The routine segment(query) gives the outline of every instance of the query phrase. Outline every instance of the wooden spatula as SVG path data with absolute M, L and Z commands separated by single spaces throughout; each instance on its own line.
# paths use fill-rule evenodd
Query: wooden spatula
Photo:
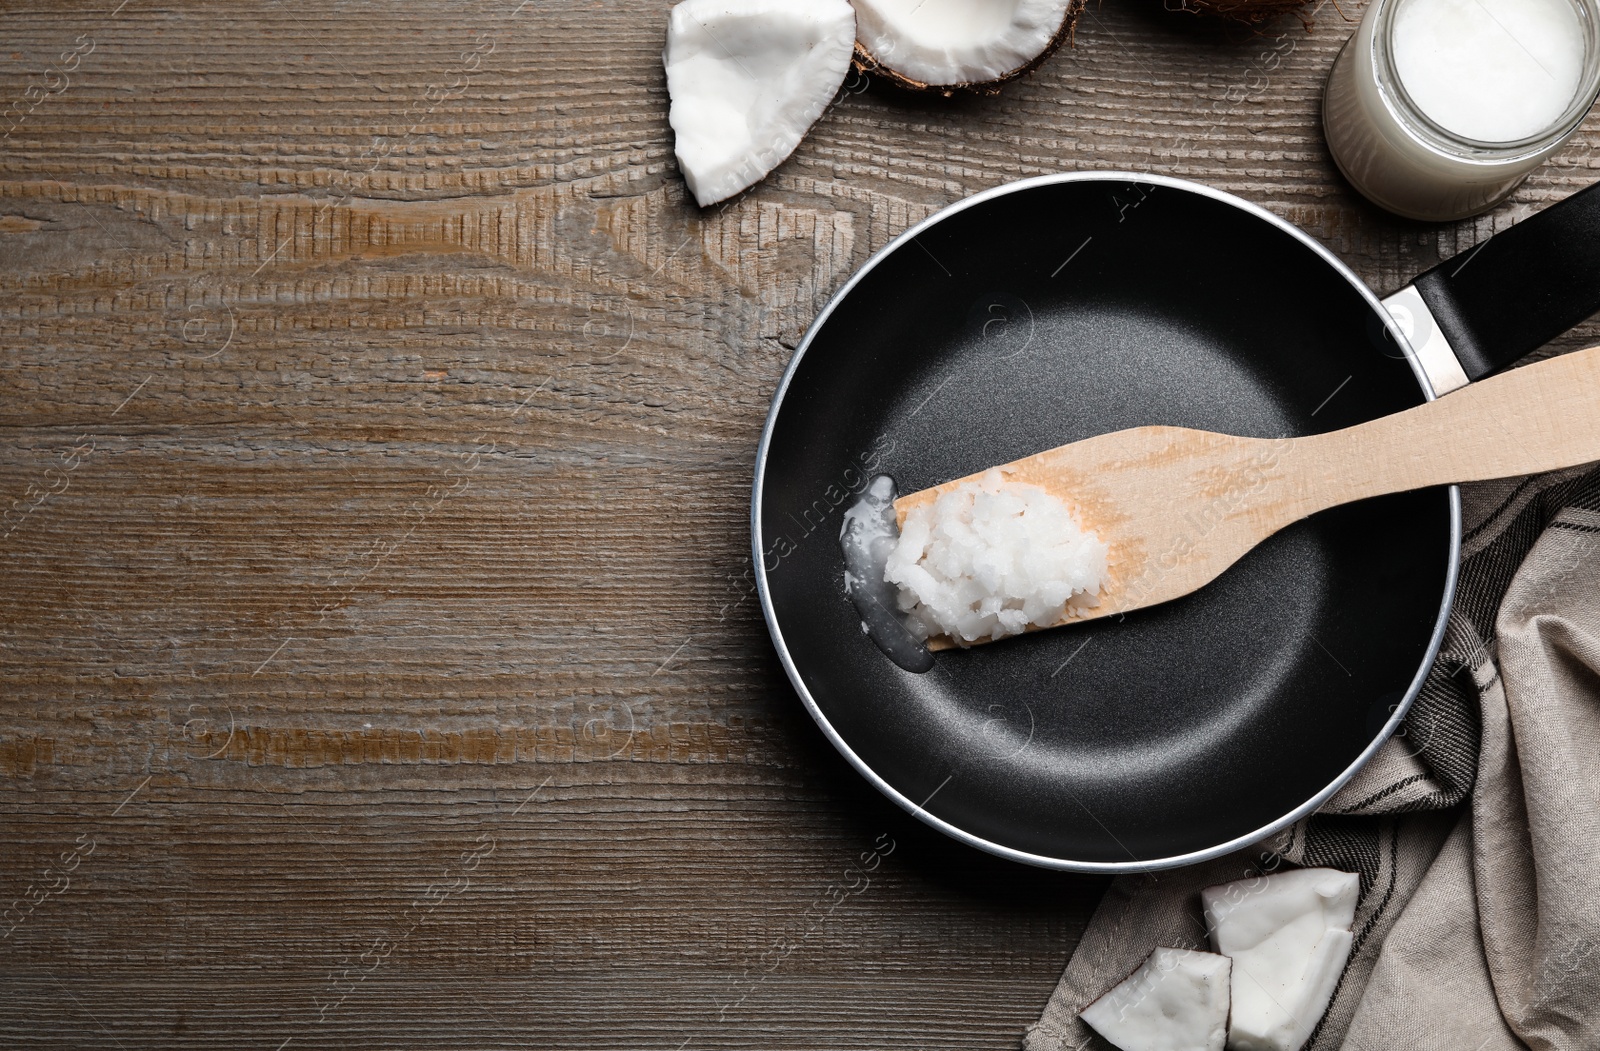
M 1147 426 L 1101 435 L 1014 461 L 998 468 L 1007 479 L 1041 486 L 1075 509 L 1083 526 L 1109 545 L 1110 569 L 1097 606 L 1076 612 L 1060 624 L 1115 615 L 1175 599 L 1203 587 L 1275 531 L 1318 511 L 1370 497 L 1440 485 L 1539 473 L 1600 460 L 1600 346 L 1532 364 L 1471 385 L 1434 402 L 1349 429 L 1313 436 L 1276 439 L 1245 438 L 1177 427 Z M 981 477 L 981 472 L 897 499 L 895 509 L 902 525 L 909 509 L 936 499 L 943 491 Z M 929 648 L 946 649 L 953 644 L 935 638 Z

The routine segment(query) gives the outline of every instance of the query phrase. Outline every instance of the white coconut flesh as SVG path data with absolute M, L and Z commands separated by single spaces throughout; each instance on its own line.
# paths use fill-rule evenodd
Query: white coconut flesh
M 855 0 L 858 16 L 858 41 L 873 63 L 911 81 L 930 86 L 976 85 L 1003 79 L 1023 69 L 1049 50 L 1075 11 L 1076 0 Z
M 1080 1018 L 1122 1051 L 1222 1051 L 1226 1039 L 1229 1010 L 1230 959 L 1216 954 L 1164 947 L 1155 949 L 1138 970 L 1079 1014 Z
M 788 157 L 837 93 L 848 70 L 854 48 L 855 14 L 847 0 L 686 0 L 672 9 L 664 55 L 676 156 L 688 185 L 701 207 L 715 203 L 747 189 Z
M 1232 958 L 1232 1019 L 1227 1047 L 1233 1051 L 1299 1051 L 1327 1009 L 1351 951 L 1353 919 L 1359 893 L 1358 876 L 1322 867 L 1289 871 L 1204 889 L 1202 900 L 1214 950 Z

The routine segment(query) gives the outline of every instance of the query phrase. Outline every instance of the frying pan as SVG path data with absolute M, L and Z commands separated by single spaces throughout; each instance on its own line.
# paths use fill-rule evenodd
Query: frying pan
M 1600 308 L 1600 187 L 1591 187 L 1436 268 L 1383 302 L 1309 235 L 1258 207 L 1202 185 L 1142 174 L 1076 173 L 1015 182 L 961 201 L 912 228 L 873 257 L 835 296 L 808 331 L 775 395 L 758 453 L 751 516 L 757 587 L 776 650 L 798 695 L 831 742 L 877 788 L 923 821 L 971 845 L 1016 860 L 1057 869 L 1110 872 L 1166 868 L 1214 857 L 1267 837 L 1315 809 L 1355 773 L 1399 725 L 1438 651 L 1453 596 L 1461 536 L 1459 492 L 1443 488 L 1377 498 L 1321 513 L 1280 532 L 1207 587 L 1183 599 L 1126 616 L 938 655 L 931 671 L 907 672 L 880 653 L 843 590 L 842 515 L 875 474 L 891 474 L 903 494 L 1096 433 L 1158 423 L 1270 438 L 1335 430 L 1403 410 L 1508 365 Z

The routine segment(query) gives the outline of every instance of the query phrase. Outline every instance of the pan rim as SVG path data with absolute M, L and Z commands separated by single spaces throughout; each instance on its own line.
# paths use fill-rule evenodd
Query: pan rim
M 1158 859 L 1123 862 L 1086 861 L 1032 853 L 989 840 L 934 815 L 890 784 L 859 756 L 826 717 L 807 688 L 784 639 L 768 584 L 761 525 L 761 512 L 769 448 L 788 389 L 814 339 L 836 309 L 870 271 L 922 233 L 954 215 L 1000 197 L 1045 186 L 1081 182 L 1130 183 L 1165 187 L 1196 194 L 1228 205 L 1272 225 L 1312 250 L 1364 299 L 1403 350 L 1425 400 L 1434 401 L 1437 396 L 1410 343 L 1378 297 L 1342 260 L 1304 231 L 1262 207 L 1214 187 L 1174 177 L 1117 170 L 1056 173 L 1001 184 L 948 205 L 905 230 L 877 251 L 834 293 L 806 331 L 774 392 L 757 449 L 751 508 L 752 558 L 757 592 L 771 639 L 789 680 L 809 713 L 833 746 L 869 783 L 915 818 L 958 841 L 1009 860 L 1051 870 L 1099 874 L 1161 871 L 1214 859 L 1265 840 L 1315 811 L 1356 775 L 1394 734 L 1420 691 L 1441 648 L 1457 588 L 1462 534 L 1460 487 L 1449 486 L 1447 496 L 1450 515 L 1449 559 L 1440 610 L 1424 657 L 1404 695 L 1372 743 L 1325 787 L 1278 819 L 1258 829 L 1210 847 Z

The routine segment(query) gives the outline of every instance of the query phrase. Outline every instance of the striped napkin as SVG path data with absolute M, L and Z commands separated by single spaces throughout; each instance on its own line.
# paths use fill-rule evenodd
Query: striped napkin
M 1399 734 L 1324 808 L 1267 843 L 1222 859 L 1180 870 L 1120 877 L 1111 885 L 1039 1021 L 1025 1035 L 1025 1051 L 1103 1051 L 1111 1046 L 1077 1019 L 1077 1012 L 1129 974 L 1155 945 L 1205 945 L 1198 891 L 1287 863 L 1359 872 L 1362 890 L 1351 959 L 1327 1014 L 1306 1045 L 1311 1051 L 1493 1051 L 1600 1050 L 1600 468 L 1463 487 L 1465 534 L 1459 590 L 1443 649 Z

